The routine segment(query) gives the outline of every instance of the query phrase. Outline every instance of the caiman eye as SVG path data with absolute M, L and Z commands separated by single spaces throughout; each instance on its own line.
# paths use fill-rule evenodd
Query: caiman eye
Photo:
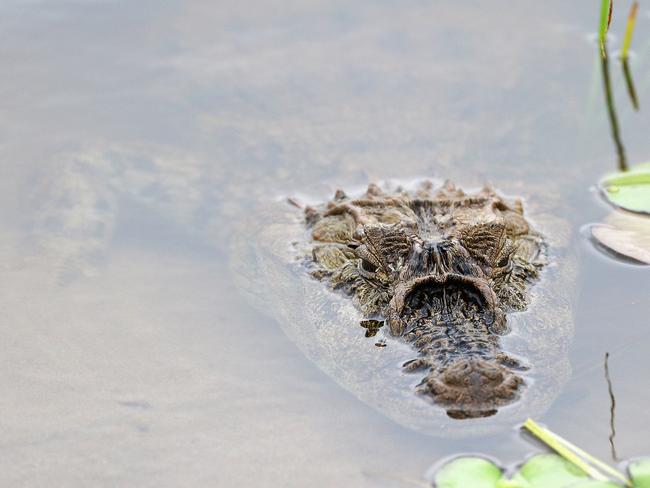
M 359 265 L 361 270 L 367 273 L 375 273 L 377 270 L 377 266 L 374 265 L 374 264 L 367 260 L 362 258 L 360 261 Z

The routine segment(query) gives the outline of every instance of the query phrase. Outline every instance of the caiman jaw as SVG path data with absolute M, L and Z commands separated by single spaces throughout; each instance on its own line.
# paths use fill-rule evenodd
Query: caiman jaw
M 430 286 L 443 288 L 453 285 L 473 291 L 480 300 L 484 309 L 483 318 L 492 333 L 502 335 L 506 330 L 504 313 L 497 307 L 497 297 L 486 281 L 480 278 L 452 273 L 446 273 L 440 276 L 434 275 L 419 277 L 397 286 L 393 297 L 388 306 L 386 314 L 391 333 L 395 336 L 400 336 L 405 332 L 407 324 L 402 316 L 409 297 L 420 288 Z

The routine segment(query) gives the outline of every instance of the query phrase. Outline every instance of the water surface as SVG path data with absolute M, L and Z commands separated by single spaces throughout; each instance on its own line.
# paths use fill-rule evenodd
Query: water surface
M 621 458 L 649 454 L 646 428 L 650 420 L 646 342 L 649 338 L 648 271 L 603 257 L 577 233 L 581 225 L 602 220 L 610 211 L 589 187 L 617 164 L 602 93 L 597 48 L 589 39 L 599 15 L 592 2 L 355 2 L 163 2 L 10 0 L 0 6 L 2 78 L 0 82 L 1 230 L 2 291 L 0 401 L 0 485 L 133 486 L 376 486 L 367 473 L 381 472 L 418 479 L 437 459 L 455 452 L 479 451 L 513 463 L 531 449 L 514 429 L 494 436 L 452 441 L 426 436 L 394 424 L 344 390 L 303 357 L 267 312 L 257 310 L 232 284 L 229 247 L 235 225 L 266 202 L 293 194 L 325 199 L 338 187 L 354 187 L 383 178 L 447 177 L 469 186 L 489 181 L 510 194 L 526 190 L 545 195 L 571 227 L 579 266 L 574 337 L 568 337 L 573 377 L 540 421 L 604 459 L 610 457 L 609 401 L 602 363 L 607 350 L 616 402 L 616 447 Z M 632 163 L 650 158 L 647 112 L 650 16 L 639 12 L 633 66 L 642 112 L 632 113 L 619 72 L 612 75 L 622 132 Z M 612 29 L 622 33 L 628 2 L 624 1 Z

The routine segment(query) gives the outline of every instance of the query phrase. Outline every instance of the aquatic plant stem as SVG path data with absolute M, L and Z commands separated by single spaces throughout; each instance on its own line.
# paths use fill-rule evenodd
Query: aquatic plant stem
M 609 65 L 609 61 L 606 54 L 601 60 L 602 75 L 608 113 L 610 121 L 612 136 L 616 147 L 618 158 L 618 166 L 620 171 L 628 171 L 627 162 L 624 148 L 620 134 L 618 119 L 616 113 L 612 91 Z
M 614 441 L 616 433 L 615 424 L 615 416 L 616 402 L 614 394 L 610 375 L 609 370 L 609 366 L 608 362 L 609 358 L 609 352 L 606 352 L 605 356 L 604 365 L 605 378 L 607 383 L 608 391 L 610 398 L 610 432 L 609 439 L 611 450 L 612 458 L 614 461 L 618 461 L 618 458 Z
M 538 424 L 531 419 L 527 419 L 523 426 L 528 430 L 536 437 L 553 449 L 561 456 L 582 470 L 595 480 L 604 481 L 610 480 L 604 473 L 624 483 L 625 486 L 632 486 L 631 482 L 622 473 L 587 453 L 573 444 L 547 429 Z
M 633 107 L 637 112 L 639 109 L 639 104 L 634 84 L 632 77 L 628 59 L 624 59 L 622 62 L 623 73 L 629 97 L 631 101 Z

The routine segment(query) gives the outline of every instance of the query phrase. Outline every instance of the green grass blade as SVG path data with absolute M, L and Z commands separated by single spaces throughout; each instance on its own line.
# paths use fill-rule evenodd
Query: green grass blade
M 627 486 L 632 486 L 630 482 L 623 474 L 599 460 L 557 435 L 539 425 L 531 419 L 527 419 L 523 426 L 528 430 L 536 437 L 553 449 L 561 456 L 585 472 L 592 478 L 599 481 L 608 481 L 608 477 L 603 474 L 603 472 L 623 482 Z
M 613 11 L 613 6 L 614 0 L 610 0 L 609 5 L 608 17 L 607 26 L 607 32 L 609 29 L 611 24 Z
M 613 5 L 613 0 L 602 0 L 601 5 L 600 21 L 599 34 L 599 40 L 602 58 L 606 57 L 605 45 L 606 41 L 606 35 L 610 25 L 611 21 Z
M 607 481 L 607 478 L 597 470 L 582 459 L 569 449 L 548 431 L 536 423 L 531 419 L 527 419 L 523 426 L 527 429 L 536 437 L 553 449 L 561 456 L 582 470 L 592 478 L 601 481 Z
M 633 33 L 635 26 L 636 18 L 638 10 L 638 3 L 636 0 L 631 7 L 630 12 L 628 16 L 624 38 L 623 45 L 621 53 L 621 57 L 624 61 L 628 59 L 631 42 Z
M 574 452 L 602 471 L 624 483 L 627 486 L 632 486 L 630 482 L 622 473 L 596 458 L 592 456 L 580 448 L 565 439 L 562 438 L 558 435 L 550 431 L 547 432 Z

